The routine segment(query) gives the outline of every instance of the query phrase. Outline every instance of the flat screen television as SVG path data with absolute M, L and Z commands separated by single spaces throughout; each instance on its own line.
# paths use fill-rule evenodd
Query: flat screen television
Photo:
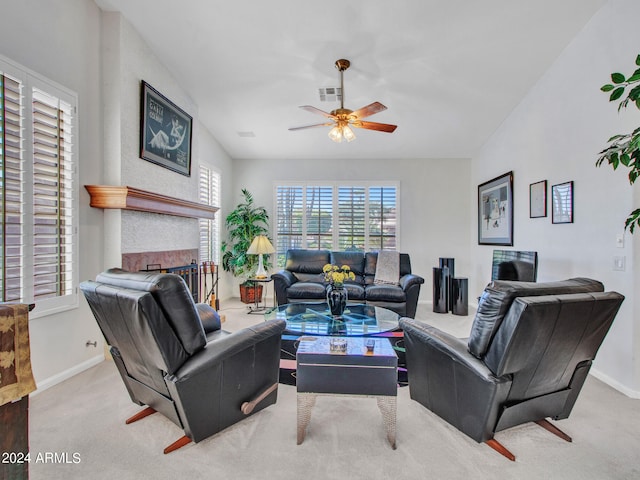
M 537 278 L 537 269 L 538 263 L 537 252 L 533 251 L 495 250 L 493 251 L 492 272 L 492 276 L 491 280 L 507 280 L 535 282 Z

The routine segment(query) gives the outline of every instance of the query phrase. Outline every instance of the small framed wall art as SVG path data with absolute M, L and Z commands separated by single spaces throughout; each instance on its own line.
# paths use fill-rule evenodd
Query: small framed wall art
M 572 180 L 561 184 L 553 185 L 551 189 L 552 219 L 552 223 L 556 224 L 567 223 L 573 223 L 574 219 L 573 196 L 574 185 Z
M 483 245 L 494 245 L 513 246 L 513 172 L 511 171 L 478 186 L 478 244 Z
M 540 181 L 530 184 L 530 218 L 536 218 L 547 217 L 547 180 Z
M 190 176 L 191 156 L 192 116 L 190 116 L 147 83 L 142 81 L 141 90 L 140 158 L 157 164 L 186 176 Z

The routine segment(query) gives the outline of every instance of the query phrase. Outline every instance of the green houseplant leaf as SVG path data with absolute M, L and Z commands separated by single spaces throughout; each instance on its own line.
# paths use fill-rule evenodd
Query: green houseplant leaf
M 606 161 L 615 170 L 621 165 L 629 170 L 628 177 L 631 185 L 640 177 L 640 126 L 631 133 L 614 135 L 608 141 L 609 145 L 599 153 L 596 166 L 600 166 Z M 640 111 L 640 85 L 635 86 L 629 90 L 627 97 L 623 98 L 627 86 L 640 83 L 640 69 L 636 69 L 628 79 L 621 73 L 615 72 L 611 74 L 612 84 L 604 84 L 599 90 L 606 93 L 610 92 L 609 101 L 620 100 L 618 111 L 625 108 L 630 104 L 635 105 Z M 625 222 L 625 230 L 629 230 L 633 234 L 636 226 L 640 225 L 640 209 L 635 209 L 628 217 Z M 640 66 L 640 53 L 635 60 L 636 66 Z

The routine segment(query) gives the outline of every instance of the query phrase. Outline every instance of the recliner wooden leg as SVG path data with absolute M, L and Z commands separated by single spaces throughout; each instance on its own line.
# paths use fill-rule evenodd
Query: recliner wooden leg
M 494 439 L 490 439 L 485 442 L 487 445 L 499 453 L 507 458 L 512 461 L 515 461 L 515 457 L 509 450 L 496 440 Z
M 535 423 L 557 436 L 568 442 L 572 442 L 572 438 L 558 428 L 546 419 L 545 419 L 534 422 Z
M 164 454 L 167 454 L 179 449 L 180 448 L 188 444 L 192 441 L 189 437 L 185 435 L 164 449 Z
M 157 412 L 153 409 L 154 408 L 148 407 L 147 408 L 141 411 L 129 418 L 125 421 L 126 424 L 130 424 L 148 416 Z

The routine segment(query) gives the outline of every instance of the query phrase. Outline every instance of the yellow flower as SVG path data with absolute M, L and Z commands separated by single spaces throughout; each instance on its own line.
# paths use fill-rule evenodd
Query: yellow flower
M 355 274 L 351 271 L 349 266 L 345 265 L 338 267 L 337 265 L 327 264 L 323 268 L 324 277 L 326 282 L 336 286 L 342 286 L 346 280 L 355 280 Z

